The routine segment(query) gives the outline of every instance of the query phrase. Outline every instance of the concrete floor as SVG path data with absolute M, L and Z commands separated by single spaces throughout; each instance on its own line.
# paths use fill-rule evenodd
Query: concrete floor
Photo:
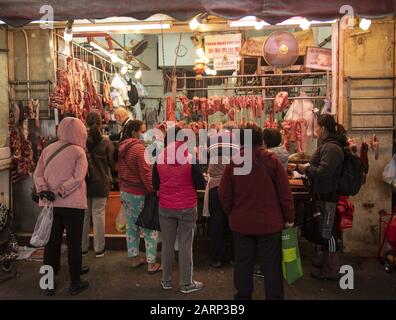
M 68 284 L 68 270 L 66 257 L 64 253 L 62 260 L 62 268 L 58 277 L 58 290 L 56 295 L 52 297 L 46 297 L 40 289 L 38 284 L 40 278 L 39 269 L 42 263 L 36 262 L 20 261 L 17 265 L 19 276 L 14 279 L 0 284 L 0 300 L 7 299 L 135 299 L 146 299 L 177 300 L 192 299 L 203 300 L 232 299 L 235 291 L 233 285 L 233 270 L 231 266 L 227 266 L 222 269 L 213 269 L 209 267 L 206 258 L 202 255 L 195 258 L 195 279 L 204 282 L 206 286 L 204 290 L 187 295 L 182 294 L 177 291 L 178 277 L 177 269 L 174 274 L 174 289 L 167 291 L 162 290 L 159 285 L 161 277 L 160 273 L 153 275 L 147 274 L 145 266 L 135 269 L 130 268 L 124 251 L 108 251 L 105 257 L 101 259 L 96 259 L 91 251 L 84 259 L 84 264 L 90 266 L 91 272 L 83 277 L 90 282 L 90 289 L 77 296 L 72 297 L 63 292 Z M 355 290 L 341 290 L 337 282 L 311 280 L 310 273 L 312 269 L 309 257 L 303 257 L 304 277 L 291 286 L 285 284 L 286 299 L 396 299 L 396 270 L 391 274 L 387 274 L 375 258 L 355 258 L 343 256 L 343 262 L 353 266 L 355 274 Z M 256 279 L 254 299 L 264 299 L 263 280 Z

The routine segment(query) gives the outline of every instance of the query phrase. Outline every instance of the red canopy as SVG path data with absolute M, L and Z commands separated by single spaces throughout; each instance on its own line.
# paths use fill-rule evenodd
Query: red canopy
M 352 7 L 355 15 L 366 17 L 378 17 L 396 14 L 396 0 L 297 0 L 169 0 L 165 1 L 151 0 L 119 0 L 115 1 L 103 0 L 50 0 L 46 1 L 38 0 L 0 0 L 0 19 L 13 26 L 21 26 L 33 20 L 39 20 L 43 15 L 40 11 L 40 7 L 45 4 L 50 4 L 54 9 L 55 21 L 64 21 L 70 19 L 98 19 L 119 16 L 131 17 L 138 19 L 145 19 L 155 14 L 165 14 L 180 20 L 187 20 L 197 14 L 206 12 L 229 19 L 236 19 L 250 15 L 254 15 L 272 24 L 280 22 L 294 16 L 301 16 L 311 20 L 323 20 L 336 18 L 341 16 L 340 11 L 341 6 L 348 4 Z

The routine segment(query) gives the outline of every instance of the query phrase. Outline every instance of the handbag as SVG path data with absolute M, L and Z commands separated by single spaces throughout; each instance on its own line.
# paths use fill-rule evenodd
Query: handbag
M 306 239 L 311 242 L 315 244 L 325 245 L 331 237 L 334 224 L 335 215 L 336 213 L 337 203 L 333 202 L 317 200 L 313 196 L 306 204 L 304 210 L 304 214 L 303 233 Z
M 70 143 L 66 143 L 57 149 L 47 160 L 45 164 L 45 168 L 47 168 L 47 167 L 52 160 L 60 153 L 65 149 L 68 147 L 74 145 Z M 31 198 L 34 202 L 38 203 L 40 198 L 40 196 L 36 189 L 35 185 L 33 185 L 31 193 Z
M 159 203 L 158 198 L 154 192 L 146 195 L 143 209 L 140 214 L 135 224 L 140 227 L 151 230 L 161 231 L 159 220 Z
M 300 254 L 298 244 L 298 230 L 295 226 L 291 228 L 287 228 L 282 231 L 282 263 L 283 275 L 288 284 L 291 284 L 303 276 L 302 266 Z

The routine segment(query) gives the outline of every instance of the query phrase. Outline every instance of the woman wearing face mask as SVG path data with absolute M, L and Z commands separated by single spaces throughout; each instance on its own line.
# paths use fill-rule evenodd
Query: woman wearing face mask
M 127 241 L 128 257 L 132 259 L 132 267 L 137 267 L 145 263 L 143 259 L 139 257 L 140 230 L 143 232 L 146 248 L 146 254 L 148 266 L 148 271 L 150 274 L 160 271 L 160 266 L 156 261 L 158 232 L 142 228 L 142 230 L 135 225 L 137 219 L 144 206 L 145 195 L 153 191 L 152 182 L 152 168 L 145 160 L 145 147 L 141 138 L 145 130 L 145 126 L 143 122 L 138 120 L 132 120 L 126 126 L 124 132 L 124 140 L 120 143 L 119 150 L 119 171 L 121 198 L 123 209 L 126 213 L 127 223 L 126 229 Z
M 339 196 L 337 190 L 337 182 L 341 176 L 344 157 L 344 149 L 347 144 L 347 140 L 343 126 L 337 123 L 333 116 L 327 114 L 319 117 L 315 131 L 318 138 L 322 143 L 313 154 L 310 161 L 309 166 L 304 167 L 298 164 L 296 169 L 301 173 L 305 173 L 313 183 L 314 192 L 319 200 L 338 203 Z M 340 267 L 338 247 L 336 237 L 336 228 L 334 225 L 332 235 L 327 244 L 327 251 L 323 258 L 313 262 L 314 266 L 320 269 L 312 273 L 312 278 L 321 279 L 335 280 L 339 278 L 339 271 Z

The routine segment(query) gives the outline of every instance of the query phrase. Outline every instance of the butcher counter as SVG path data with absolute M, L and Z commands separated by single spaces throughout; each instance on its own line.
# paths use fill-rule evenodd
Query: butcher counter
M 123 235 L 117 231 L 115 225 L 115 220 L 119 212 L 121 205 L 119 192 L 111 192 L 109 196 L 106 208 L 106 233 L 110 236 Z M 302 213 L 304 205 L 305 200 L 309 199 L 309 193 L 301 180 L 289 180 L 290 182 L 295 203 L 296 213 L 296 224 L 301 226 L 302 222 Z M 197 193 L 198 201 L 198 218 L 197 225 L 196 236 L 202 236 L 204 237 L 208 235 L 208 218 L 202 216 L 203 203 L 205 191 L 200 189 Z

